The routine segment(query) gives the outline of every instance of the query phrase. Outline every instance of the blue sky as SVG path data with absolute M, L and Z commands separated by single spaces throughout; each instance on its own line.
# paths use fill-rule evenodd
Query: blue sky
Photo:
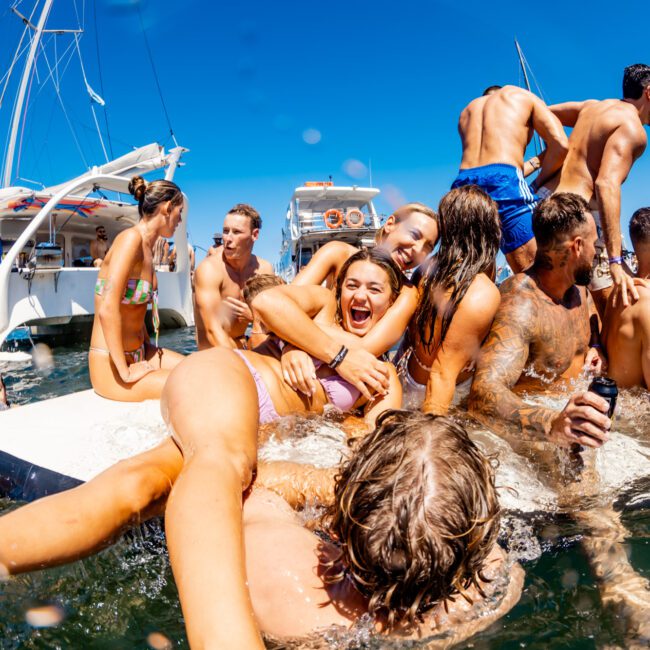
M 228 3 L 199 0 L 87 0 L 55 1 L 49 27 L 74 27 L 85 12 L 85 31 L 80 43 L 89 84 L 106 100 L 106 111 L 96 112 L 106 141 L 106 116 L 114 156 L 155 140 L 169 145 L 169 132 L 144 42 L 140 20 L 142 16 L 171 123 L 179 143 L 190 149 L 176 178 L 190 199 L 189 228 L 193 243 L 206 247 L 228 208 L 239 201 L 253 204 L 265 220 L 257 252 L 275 262 L 287 202 L 294 188 L 308 180 L 326 180 L 330 174 L 337 184 L 369 184 L 368 167 L 372 169 L 372 183 L 383 191 L 376 207 L 385 214 L 402 201 L 422 201 L 435 207 L 455 176 L 461 152 L 456 127 L 459 110 L 489 84 L 522 83 L 513 42 L 517 36 L 548 103 L 573 99 L 619 97 L 622 71 L 627 64 L 650 61 L 645 22 L 647 4 L 625 2 L 613 9 L 612 3 L 514 3 L 393 1 L 267 2 Z M 19 176 L 52 184 L 86 170 L 54 91 L 33 83 L 19 167 Z M 77 59 L 73 57 L 61 82 L 61 95 L 85 160 L 92 165 L 103 161 Z M 650 153 L 636 164 L 623 190 L 623 223 L 635 208 L 649 203 Z M 22 25 L 5 9 L 0 15 L 0 72 L 8 68 Z M 12 97 L 10 89 L 0 111 L 0 140 L 3 149 Z M 315 144 L 305 143 L 305 131 L 317 130 L 321 139 Z M 59 56 L 70 42 L 70 36 L 58 36 L 57 49 Z M 22 0 L 17 9 L 29 14 L 35 0 Z M 43 58 L 38 73 L 47 72 Z M 53 40 L 46 51 L 54 56 Z

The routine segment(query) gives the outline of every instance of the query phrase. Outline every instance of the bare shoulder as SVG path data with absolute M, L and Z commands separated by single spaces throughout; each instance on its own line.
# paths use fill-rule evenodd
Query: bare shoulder
M 207 256 L 200 262 L 195 271 L 195 279 L 196 283 L 207 282 L 213 283 L 222 279 L 224 269 L 224 265 L 221 251 L 218 251 L 217 253 Z
M 138 229 L 134 227 L 131 227 L 117 235 L 113 241 L 112 248 L 117 246 L 127 248 L 135 248 L 142 245 L 143 239 Z
M 526 273 L 519 273 L 505 280 L 499 287 L 501 299 L 496 315 L 495 320 L 510 327 L 517 327 L 527 331 L 535 328 L 539 301 L 539 293 L 533 280 Z
M 460 304 L 458 309 L 464 309 L 472 313 L 483 311 L 490 311 L 495 313 L 501 301 L 501 294 L 498 288 L 487 275 L 480 273 L 474 278 Z
M 257 264 L 257 274 L 273 274 L 274 270 L 273 265 L 267 260 L 256 256 Z
M 327 243 L 318 250 L 324 255 L 335 257 L 341 261 L 341 262 L 346 260 L 358 251 L 358 249 L 352 245 L 345 242 L 333 240 Z

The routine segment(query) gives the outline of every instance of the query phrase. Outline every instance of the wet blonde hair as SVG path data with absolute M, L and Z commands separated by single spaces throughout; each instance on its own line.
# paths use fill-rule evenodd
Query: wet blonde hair
M 434 220 L 437 225 L 438 219 L 436 212 L 434 210 L 422 203 L 416 202 L 412 202 L 404 205 L 395 210 L 392 214 L 396 224 L 406 220 L 414 213 L 420 213 Z M 385 228 L 385 224 L 376 232 L 375 239 L 375 244 L 379 244 L 386 238 Z
M 464 428 L 450 418 L 402 410 L 387 410 L 377 420 L 375 430 L 363 438 L 336 478 L 334 502 L 325 516 L 324 523 L 341 546 L 340 554 L 330 565 L 326 578 L 330 582 L 338 582 L 349 576 L 358 590 L 368 598 L 370 614 L 385 616 L 389 629 L 398 624 L 416 625 L 423 613 L 474 586 L 482 593 L 480 583 L 485 562 L 498 536 L 500 511 L 490 462 L 470 439 Z
M 150 182 L 145 181 L 142 177 L 136 175 L 131 178 L 128 187 L 129 192 L 134 196 L 138 203 L 138 211 L 141 218 L 154 214 L 160 204 L 169 201 L 175 206 L 183 204 L 183 195 L 179 187 L 171 181 L 161 179 Z

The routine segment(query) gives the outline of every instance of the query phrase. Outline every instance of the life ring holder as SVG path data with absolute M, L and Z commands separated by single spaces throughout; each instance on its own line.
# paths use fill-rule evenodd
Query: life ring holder
M 362 211 L 358 209 L 349 209 L 346 214 L 345 219 L 347 226 L 351 228 L 360 228 L 364 225 L 365 217 Z
M 342 225 L 343 221 L 343 216 L 342 212 L 336 209 L 329 209 L 324 213 L 323 218 L 326 226 L 330 229 L 337 229 Z M 330 220 L 333 216 L 336 220 Z

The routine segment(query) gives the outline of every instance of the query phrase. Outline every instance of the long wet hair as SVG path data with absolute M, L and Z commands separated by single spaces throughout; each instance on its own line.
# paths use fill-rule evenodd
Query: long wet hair
M 375 248 L 371 249 L 362 249 L 347 259 L 343 265 L 336 279 L 335 289 L 336 307 L 336 319 L 339 325 L 342 321 L 341 296 L 343 287 L 348 271 L 352 264 L 359 261 L 368 261 L 378 266 L 384 270 L 388 276 L 392 299 L 391 304 L 399 295 L 403 285 L 404 275 L 389 254 L 380 249 Z
M 141 176 L 132 176 L 128 186 L 128 190 L 138 202 L 138 211 L 141 218 L 153 215 L 160 204 L 169 201 L 175 206 L 183 204 L 183 194 L 179 187 L 172 181 L 161 179 L 150 182 L 145 181 Z
M 438 348 L 442 345 L 458 306 L 475 277 L 480 273 L 488 273 L 493 269 L 499 247 L 501 232 L 497 204 L 476 185 L 467 185 L 450 191 L 441 200 L 438 213 L 440 233 L 440 244 L 438 253 L 420 281 L 421 297 L 415 316 L 416 327 L 420 339 L 430 352 L 440 305 L 449 289 L 451 294 L 442 317 Z
M 491 465 L 468 436 L 464 428 L 449 418 L 402 410 L 388 410 L 378 417 L 375 430 L 363 438 L 336 478 L 334 500 L 324 517 L 324 524 L 340 545 L 340 553 L 328 569 L 326 581 L 339 583 L 348 575 L 358 590 L 368 598 L 369 613 L 384 617 L 389 629 L 399 625 L 415 626 L 425 612 L 474 585 L 482 595 L 480 584 L 484 564 L 498 536 L 500 512 Z

